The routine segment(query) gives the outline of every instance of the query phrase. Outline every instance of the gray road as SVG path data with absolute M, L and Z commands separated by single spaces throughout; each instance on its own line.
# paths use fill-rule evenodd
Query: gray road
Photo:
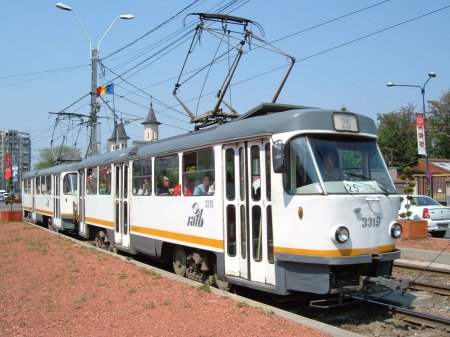
M 10 205 L 6 205 L 3 201 L 0 201 L 0 211 L 9 210 L 11 209 L 11 206 Z M 13 210 L 20 210 L 21 208 L 21 204 L 14 204 L 13 206 Z

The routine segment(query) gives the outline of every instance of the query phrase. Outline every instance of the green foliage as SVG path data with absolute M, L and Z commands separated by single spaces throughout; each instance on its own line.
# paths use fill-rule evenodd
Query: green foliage
M 391 166 L 401 166 L 414 161 L 418 159 L 417 148 L 417 139 L 415 121 L 415 106 L 410 104 L 396 111 L 385 114 L 377 114 L 377 120 L 379 121 L 378 132 L 379 139 L 378 142 L 379 147 L 392 159 Z
M 406 202 L 405 206 L 406 212 L 403 212 L 398 215 L 402 218 L 404 218 L 409 219 L 412 213 L 409 209 L 410 209 L 411 206 L 415 204 L 414 200 L 412 199 L 411 195 L 414 191 L 414 188 L 416 184 L 415 180 L 415 176 L 412 173 L 412 169 L 408 166 L 407 165 L 404 169 L 403 174 L 399 178 L 407 182 L 406 183 L 404 187 L 404 192 L 406 195 Z
M 379 139 L 378 144 L 382 152 L 392 160 L 390 166 L 401 166 L 416 161 L 419 156 L 417 153 L 417 138 L 415 122 L 415 113 L 418 112 L 414 105 L 409 104 L 396 111 L 384 114 L 377 114 L 377 120 L 379 121 L 378 130 Z M 450 89 L 442 95 L 439 101 L 428 101 L 429 104 L 426 115 L 427 136 L 427 150 L 430 158 L 441 159 L 450 159 L 450 127 Z
M 49 147 L 39 150 L 39 161 L 35 164 L 34 169 L 42 169 L 53 166 L 55 165 L 55 161 L 59 160 L 62 161 L 74 161 L 81 160 L 80 150 L 75 147 L 61 146 L 63 147 Z
M 427 136 L 428 150 L 431 158 L 446 159 L 450 159 L 450 89 L 446 93 L 445 91 L 439 101 L 429 101 L 430 110 L 427 116 L 427 126 L 428 124 Z
M 12 175 L 8 180 L 6 191 L 10 193 L 8 197 L 4 200 L 5 204 L 9 204 L 11 208 L 9 209 L 12 211 L 13 206 L 15 199 L 15 195 L 13 178 Z

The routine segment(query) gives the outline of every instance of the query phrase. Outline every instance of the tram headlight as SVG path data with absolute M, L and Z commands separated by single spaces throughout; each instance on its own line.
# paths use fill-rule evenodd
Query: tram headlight
M 391 236 L 395 239 L 397 239 L 401 236 L 402 232 L 402 225 L 396 222 L 392 224 L 390 228 L 390 232 Z
M 336 243 L 344 243 L 348 241 L 350 237 L 349 229 L 347 227 L 339 225 L 339 226 L 334 227 L 330 233 L 331 239 Z

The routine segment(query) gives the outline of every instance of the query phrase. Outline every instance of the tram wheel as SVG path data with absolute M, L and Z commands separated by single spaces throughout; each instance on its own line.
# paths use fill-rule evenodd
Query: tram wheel
M 175 273 L 180 276 L 184 276 L 186 272 L 187 263 L 187 259 L 186 254 L 184 248 L 180 246 L 176 246 L 173 251 L 172 257 L 173 263 L 173 268 Z
M 48 229 L 53 231 L 57 231 L 57 230 L 54 224 L 53 218 L 49 217 L 47 219 L 47 225 Z

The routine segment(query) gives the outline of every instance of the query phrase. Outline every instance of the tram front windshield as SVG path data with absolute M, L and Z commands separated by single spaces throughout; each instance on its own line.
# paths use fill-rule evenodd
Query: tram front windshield
M 289 194 L 308 194 L 327 193 L 350 194 L 362 194 L 397 193 L 374 139 L 334 136 L 329 135 L 323 136 L 316 135 L 296 137 L 288 143 L 285 160 L 284 187 Z

